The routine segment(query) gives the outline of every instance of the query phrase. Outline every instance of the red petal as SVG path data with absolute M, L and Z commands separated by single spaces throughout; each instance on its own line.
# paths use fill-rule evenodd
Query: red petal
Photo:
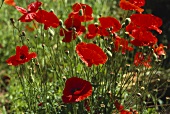
M 112 17 L 103 17 L 99 18 L 99 20 L 102 28 L 106 29 L 111 28 L 112 28 L 111 32 L 116 32 L 120 30 L 121 26 L 120 22 L 116 19 Z
M 16 9 L 23 14 L 27 14 L 27 10 L 21 7 L 17 6 L 15 6 Z
M 84 63 L 89 67 L 93 66 L 92 65 L 92 64 L 97 65 L 101 64 L 105 64 L 105 63 L 107 60 L 107 56 L 103 51 L 101 48 L 96 45 L 91 43 L 87 44 L 83 42 L 82 42 L 78 44 L 77 43 L 76 50 L 76 51 L 79 56 Z
M 155 30 L 159 33 L 161 34 L 162 31 L 158 28 L 162 25 L 162 19 L 151 14 L 134 14 L 130 16 L 131 22 L 132 23 L 138 26 L 143 27 L 150 30 Z
M 15 6 L 17 4 L 13 1 L 15 0 L 4 0 L 4 3 L 10 5 L 11 6 Z
M 63 91 L 63 94 L 62 98 L 63 102 L 68 103 L 73 102 L 77 102 L 83 100 L 92 94 L 92 84 L 91 86 L 90 82 L 87 81 L 80 78 L 74 77 L 67 79 L 66 84 L 65 82 L 65 87 Z
M 131 3 L 131 2 L 125 0 L 121 0 L 119 5 L 120 5 L 121 8 L 125 10 L 135 10 L 140 13 L 142 13 L 144 10 L 138 6 L 136 6 L 136 5 Z
M 42 3 L 38 1 L 37 1 L 35 2 L 34 2 L 28 5 L 27 8 L 29 12 L 36 12 L 41 5 Z

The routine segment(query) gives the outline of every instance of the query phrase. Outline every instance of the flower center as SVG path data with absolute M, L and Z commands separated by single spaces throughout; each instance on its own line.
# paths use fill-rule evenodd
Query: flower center
M 79 88 L 75 88 L 71 90 L 72 95 L 73 94 L 75 94 L 79 93 L 80 89 Z
M 21 59 L 25 59 L 27 57 L 25 55 L 21 55 L 20 58 Z

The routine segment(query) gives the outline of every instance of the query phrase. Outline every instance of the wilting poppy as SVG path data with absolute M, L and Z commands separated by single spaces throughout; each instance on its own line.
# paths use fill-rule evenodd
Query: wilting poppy
M 102 29 L 101 33 L 102 31 L 101 35 L 105 36 L 109 36 L 110 33 L 113 33 L 119 31 L 121 29 L 121 25 L 119 21 L 113 17 L 100 17 L 99 20 L 100 24 L 102 28 Z
M 42 3 L 38 1 L 34 2 L 28 5 L 27 8 L 28 9 L 21 8 L 23 7 L 15 6 L 15 7 L 17 10 L 23 14 L 23 16 L 22 16 L 18 19 L 22 22 L 29 22 L 33 20 L 33 18 L 34 20 L 36 16 L 36 12 L 41 5 Z
M 124 110 L 124 106 L 123 106 L 116 100 L 114 103 L 114 104 L 116 108 L 120 113 L 121 114 L 134 114 L 130 111 Z
M 48 12 L 44 10 L 38 10 L 38 12 L 36 14 L 35 20 L 40 23 L 43 23 L 44 25 L 44 29 L 46 30 L 50 27 L 57 28 L 59 25 L 59 20 L 57 16 L 55 15 L 53 11 Z
M 89 107 L 90 103 L 89 99 L 86 99 L 84 102 L 84 106 L 87 111 L 90 111 L 90 105 Z
M 133 49 L 132 47 L 128 46 L 128 41 L 126 39 L 122 38 L 121 38 L 118 36 L 116 36 L 116 38 L 114 42 L 114 46 L 113 51 L 121 51 L 123 55 L 124 54 L 125 54 L 127 50 L 130 51 L 134 50 Z
M 93 11 L 92 9 L 89 5 L 80 3 L 76 3 L 72 6 L 73 12 L 72 11 L 69 15 L 70 18 L 76 18 L 80 19 L 81 22 L 85 22 L 88 21 L 93 20 L 93 19 L 92 15 Z
M 134 14 L 130 16 L 131 22 L 133 24 L 137 26 L 137 27 L 141 27 L 146 29 L 147 30 L 154 30 L 158 32 L 160 35 L 162 32 L 163 31 L 158 28 L 162 25 L 162 19 L 158 17 L 151 14 Z
M 7 61 L 6 59 L 6 61 L 8 65 L 12 65 L 16 66 L 21 64 L 25 64 L 24 63 L 29 61 L 33 58 L 36 58 L 37 56 L 37 54 L 35 52 L 29 53 L 29 50 L 27 46 L 25 45 L 21 46 L 23 47 L 17 46 L 16 47 L 16 55 L 11 56 Z
M 95 44 L 89 43 L 88 44 L 83 42 L 82 42 L 78 44 L 77 43 L 76 50 L 76 51 L 81 60 L 87 65 L 85 66 L 91 67 L 94 63 L 94 65 L 105 64 L 105 63 L 107 60 L 107 56 L 100 47 Z
M 14 0 L 4 0 L 4 3 L 11 6 L 15 6 L 16 4 Z
M 157 47 L 153 47 L 154 51 L 155 52 L 157 56 L 166 55 L 166 53 L 164 49 L 164 45 L 163 44 L 159 44 L 159 46 Z
M 75 39 L 76 39 L 77 36 L 82 34 L 85 30 L 85 27 L 81 25 L 81 21 L 79 19 L 75 18 L 68 18 L 64 23 L 64 24 L 66 28 L 61 28 L 60 31 L 60 36 L 64 36 L 64 39 L 61 41 L 66 42 L 70 42 Z
M 88 97 L 92 94 L 92 87 L 91 83 L 87 81 L 77 77 L 72 77 L 68 79 L 67 78 L 65 85 L 65 89 L 64 87 L 62 99 L 64 103 L 69 103 L 78 102 L 83 100 Z
M 134 65 L 137 66 L 144 66 L 148 68 L 152 67 L 151 66 L 150 64 L 151 62 L 151 55 L 145 55 L 141 52 L 137 52 L 135 55 L 134 60 Z
M 145 5 L 145 0 L 120 0 L 120 4 L 119 2 L 120 8 L 121 8 L 125 10 L 135 10 L 140 13 L 141 13 L 145 10 L 139 7 L 141 7 Z

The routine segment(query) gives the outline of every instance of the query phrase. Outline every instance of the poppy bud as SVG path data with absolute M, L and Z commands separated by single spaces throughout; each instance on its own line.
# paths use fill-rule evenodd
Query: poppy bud
M 54 34 L 55 34 L 53 30 L 49 29 L 49 32 L 50 36 L 54 36 Z
M 157 80 L 158 81 L 160 81 L 159 77 Z
M 3 81 L 5 85 L 8 85 L 10 81 L 10 77 L 5 75 L 5 76 L 2 77 L 2 81 Z
M 100 106 L 104 108 L 105 106 L 105 104 L 100 104 Z
M 166 97 L 166 100 L 170 100 L 170 97 Z
M 27 41 L 29 41 L 29 38 L 27 38 Z
M 128 64 L 125 65 L 128 71 L 130 68 L 130 64 Z
M 100 25 L 98 23 L 94 23 L 95 27 L 98 27 Z
M 127 26 L 131 21 L 131 19 L 130 18 L 126 18 L 125 21 L 125 25 Z
M 105 37 L 104 40 L 107 41 L 110 39 L 107 37 Z
M 63 26 L 63 22 L 60 18 L 59 20 L 59 24 L 62 28 Z
M 95 40 L 93 40 L 93 43 L 96 44 L 98 42 Z
M 26 36 L 26 35 L 25 31 L 22 31 L 21 36 Z
M 104 36 L 100 36 L 102 40 L 103 38 L 104 40 Z
M 137 96 L 141 97 L 142 96 L 141 93 L 137 93 Z
M 74 27 L 72 28 L 73 32 L 76 32 L 76 28 Z
M 108 51 L 106 51 L 109 56 L 112 57 L 112 53 L 111 52 L 107 50 Z
M 37 8 L 40 10 L 42 10 L 42 7 Z
M 154 92 L 158 92 L 158 89 L 153 89 Z
M 120 17 L 119 20 L 122 21 L 123 19 L 123 17 Z
M 81 7 L 84 9 L 87 7 L 84 5 Z
M 12 18 L 10 18 L 11 23 L 14 24 L 15 22 L 16 21 Z
M 38 38 L 38 36 L 36 35 L 33 37 Z
M 52 9 L 50 9 L 50 12 L 54 12 L 54 10 Z
M 80 9 L 79 11 L 79 15 L 82 16 L 83 16 L 83 9 Z
M 69 50 L 67 50 L 64 52 L 68 55 L 69 54 Z
M 125 28 L 126 27 L 125 23 L 122 23 L 122 28 Z
M 107 50 L 111 51 L 111 47 L 109 46 L 108 45 Z
M 62 78 L 64 82 L 67 80 L 66 76 L 63 76 Z
M 145 86 L 144 88 L 142 85 L 141 90 L 145 90 Z
M 34 64 L 37 66 L 39 66 L 39 63 L 37 62 Z
M 42 44 L 42 47 L 45 47 L 45 44 Z
M 108 91 L 107 94 L 110 98 L 111 96 L 111 91 Z
M 140 70 L 137 68 L 134 70 L 138 73 Z

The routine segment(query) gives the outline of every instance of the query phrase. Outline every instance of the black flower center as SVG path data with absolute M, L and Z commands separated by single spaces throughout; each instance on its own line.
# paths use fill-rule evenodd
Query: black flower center
M 20 58 L 21 59 L 25 59 L 27 57 L 25 55 L 21 55 Z
M 75 92 L 81 90 L 79 88 L 75 88 L 71 90 L 71 93 L 74 94 Z

